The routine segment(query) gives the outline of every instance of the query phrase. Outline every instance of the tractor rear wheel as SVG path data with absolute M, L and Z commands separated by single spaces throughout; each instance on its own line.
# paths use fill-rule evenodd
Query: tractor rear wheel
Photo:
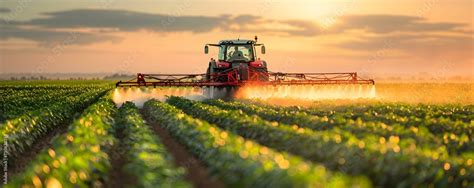
M 211 75 L 210 71 L 210 67 L 208 67 L 206 73 L 206 78 L 205 76 L 206 80 L 206 81 L 210 81 L 211 79 L 210 73 Z

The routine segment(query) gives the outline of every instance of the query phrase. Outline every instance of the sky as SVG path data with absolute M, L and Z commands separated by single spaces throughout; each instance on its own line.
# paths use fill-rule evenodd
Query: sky
M 244 0 L 237 1 L 215 0 L 76 0 L 70 1 L 48 0 L 1 0 L 0 5 L 0 73 L 138 73 L 205 73 L 210 57 L 216 57 L 217 50 L 212 48 L 210 54 L 203 54 L 205 43 L 215 43 L 223 39 L 253 39 L 256 34 L 260 42 L 265 44 L 267 53 L 257 55 L 266 61 L 270 70 L 276 72 L 359 72 L 361 76 L 386 75 L 416 75 L 425 74 L 441 76 L 473 76 L 474 29 L 473 0 L 454 0 L 450 1 L 432 0 Z

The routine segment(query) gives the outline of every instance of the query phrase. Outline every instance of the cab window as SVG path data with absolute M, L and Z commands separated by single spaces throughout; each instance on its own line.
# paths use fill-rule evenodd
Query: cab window
M 241 60 L 242 61 L 252 61 L 254 57 L 253 56 L 253 50 L 251 45 L 229 45 L 227 46 L 226 55 L 226 60 L 229 61 Z
M 224 58 L 225 54 L 224 56 L 225 50 L 225 46 L 220 46 L 219 49 L 220 47 L 218 55 L 218 60 L 224 61 L 225 59 Z

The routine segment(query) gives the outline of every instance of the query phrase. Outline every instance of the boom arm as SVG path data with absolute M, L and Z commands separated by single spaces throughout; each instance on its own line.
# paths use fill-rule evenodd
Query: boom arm
M 361 79 L 355 72 L 343 73 L 292 73 L 270 72 L 265 72 L 252 69 L 248 69 L 249 80 L 239 80 L 239 70 L 235 68 L 224 72 L 213 74 L 146 74 L 138 73 L 136 78 L 125 82 L 119 81 L 121 82 L 116 83 L 116 87 L 130 87 L 134 86 L 137 87 L 144 86 L 148 87 L 167 86 L 189 86 L 194 87 L 223 86 L 242 86 L 246 84 L 263 85 L 309 85 L 332 84 L 375 84 L 374 80 L 370 79 Z M 258 79 L 263 76 L 268 78 L 268 81 L 262 81 Z

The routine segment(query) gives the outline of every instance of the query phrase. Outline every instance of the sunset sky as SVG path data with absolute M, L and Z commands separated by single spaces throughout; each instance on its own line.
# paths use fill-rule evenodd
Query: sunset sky
M 222 39 L 251 39 L 257 34 L 260 42 L 266 45 L 267 54 L 259 56 L 267 61 L 270 70 L 285 72 L 334 72 L 357 71 L 363 75 L 398 74 L 416 75 L 422 73 L 446 76 L 458 75 L 472 76 L 474 72 L 473 66 L 474 34 L 473 0 L 315 0 L 244 0 L 234 1 L 212 0 L 99 0 L 95 1 L 15 0 L 1 0 L 0 7 L 0 73 L 113 73 L 117 72 L 132 73 L 138 72 L 155 73 L 204 73 L 210 57 L 214 57 L 216 50 L 211 48 L 211 54 L 203 54 L 204 44 L 217 42 Z

